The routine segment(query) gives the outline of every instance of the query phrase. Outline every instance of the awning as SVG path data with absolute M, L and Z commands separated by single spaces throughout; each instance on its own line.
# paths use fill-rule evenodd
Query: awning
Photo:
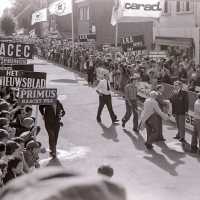
M 193 47 L 193 39 L 191 38 L 183 38 L 167 37 L 156 37 L 155 42 L 158 45 L 174 46 L 184 47 L 189 48 Z

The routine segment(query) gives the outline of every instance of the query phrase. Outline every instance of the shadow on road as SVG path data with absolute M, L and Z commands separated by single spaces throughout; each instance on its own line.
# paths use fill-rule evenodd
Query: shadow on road
M 46 166 L 48 167 L 52 166 L 57 167 L 63 166 L 62 165 L 59 159 L 57 158 L 53 158 L 55 159 L 52 159 L 48 162 Z
M 170 174 L 170 175 L 174 176 L 178 176 L 178 173 L 176 172 L 176 168 L 179 164 L 183 164 L 184 163 L 183 161 L 171 163 L 168 161 L 164 155 L 160 154 L 153 150 L 152 150 L 147 153 L 151 154 L 151 158 L 150 156 L 144 156 L 145 159 L 151 162 L 157 166 Z
M 103 132 L 102 136 L 107 139 L 110 139 L 114 141 L 115 142 L 119 142 L 118 135 L 117 136 L 116 126 L 120 124 L 113 124 L 109 127 L 106 127 L 104 124 L 100 123 L 101 129 L 102 127 Z
M 126 135 L 130 137 L 131 140 L 134 145 L 138 150 L 145 151 L 145 147 L 144 144 L 145 142 L 143 137 L 139 134 L 137 134 L 137 137 L 133 135 L 133 133 L 125 129 L 122 130 L 126 133 Z

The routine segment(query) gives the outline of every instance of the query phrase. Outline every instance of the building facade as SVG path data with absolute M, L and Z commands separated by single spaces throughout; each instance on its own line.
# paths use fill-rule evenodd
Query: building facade
M 154 29 L 153 27 L 155 45 L 157 50 L 165 50 L 174 48 L 182 51 L 184 55 L 190 56 L 192 55 L 196 63 L 199 63 L 200 59 L 200 33 L 199 29 L 200 25 L 200 0 L 166 0 L 164 9 L 163 14 L 158 22 L 154 22 Z
M 86 37 L 95 38 L 97 46 L 108 44 L 114 45 L 115 41 L 116 29 L 111 24 L 111 19 L 112 11 L 114 3 L 114 0 L 76 0 L 77 20 L 77 31 L 78 39 L 83 39 Z M 150 50 L 152 46 L 153 42 L 153 23 L 149 22 L 140 22 L 136 23 L 118 23 L 118 44 L 121 45 L 121 38 L 125 37 L 143 35 L 144 37 L 144 44 L 146 49 Z

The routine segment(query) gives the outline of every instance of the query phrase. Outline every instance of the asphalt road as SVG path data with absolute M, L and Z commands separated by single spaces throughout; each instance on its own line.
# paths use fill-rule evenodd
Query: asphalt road
M 73 72 L 45 61 L 35 59 L 35 71 L 47 72 L 48 81 L 48 87 L 54 88 L 58 88 L 59 96 L 66 110 L 66 115 L 63 120 L 64 126 L 60 132 L 58 148 L 58 160 L 50 160 L 48 152 L 41 155 L 41 164 L 43 167 L 49 165 L 63 166 L 67 169 L 72 169 L 81 173 L 96 174 L 97 168 L 104 163 L 113 166 L 114 172 L 113 181 L 117 181 L 126 187 L 128 200 L 174 200 L 178 199 L 183 200 L 199 200 L 200 192 L 199 188 L 200 180 L 200 155 L 190 154 L 183 149 L 180 143 L 173 139 L 176 133 L 176 129 L 173 124 L 168 123 L 164 125 L 164 135 L 167 140 L 165 143 L 157 143 L 153 151 L 146 151 L 144 144 L 146 134 L 145 130 L 138 135 L 132 131 L 132 122 L 127 123 L 125 131 L 123 130 L 120 123 L 115 125 L 112 124 L 107 111 L 105 107 L 103 112 L 102 119 L 103 124 L 101 125 L 96 122 L 96 113 L 98 105 L 98 97 L 94 88 L 88 86 L 86 81 L 77 74 Z M 116 94 L 113 94 L 113 100 L 114 110 L 120 120 L 123 116 L 125 108 L 123 99 Z M 41 116 L 39 114 L 39 124 L 43 127 L 39 137 L 45 147 L 48 148 L 48 139 Z M 190 142 L 191 138 L 189 133 L 187 133 L 187 141 Z

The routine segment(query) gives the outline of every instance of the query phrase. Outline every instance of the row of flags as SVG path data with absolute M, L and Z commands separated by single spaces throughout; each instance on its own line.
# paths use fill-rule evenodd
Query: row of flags
M 49 11 L 49 15 L 53 15 L 62 16 L 67 15 L 71 13 L 72 13 L 72 1 L 70 0 L 60 0 L 55 2 L 51 4 L 50 4 L 48 8 L 44 8 L 37 11 L 32 14 L 32 23 L 30 24 L 34 25 L 36 23 L 40 22 L 44 22 L 48 20 L 48 14 L 47 14 Z
M 115 3 L 113 8 L 111 20 L 111 23 L 114 27 L 117 23 L 122 22 L 137 22 L 152 21 L 156 19 L 159 19 L 163 11 L 164 7 L 165 0 L 115 0 Z

